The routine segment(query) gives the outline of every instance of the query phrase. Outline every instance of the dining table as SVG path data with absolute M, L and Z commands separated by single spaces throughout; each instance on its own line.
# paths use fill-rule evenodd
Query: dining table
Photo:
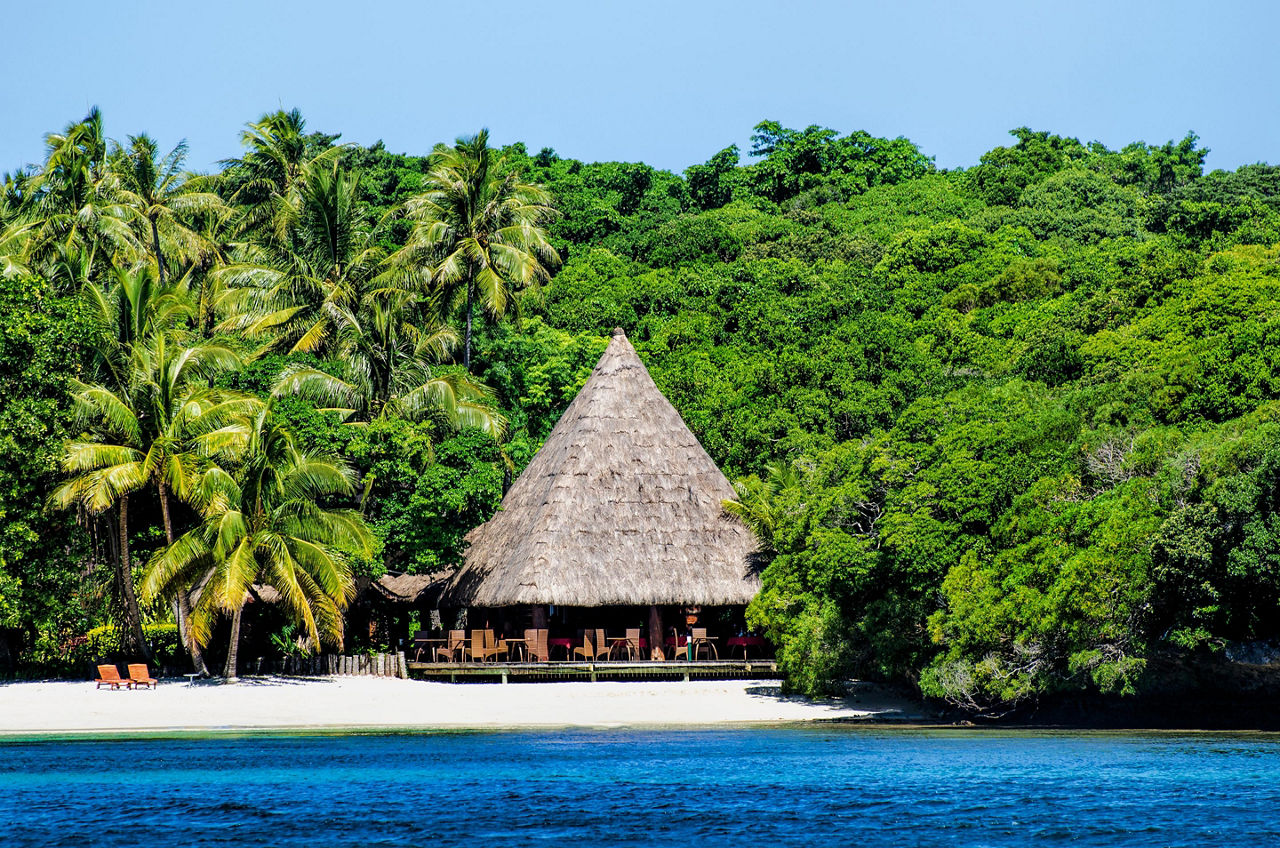
M 748 652 L 750 648 L 758 648 L 762 653 L 766 645 L 764 637 L 758 636 L 736 636 L 727 638 L 726 643 L 731 655 L 735 649 L 741 648 L 743 659 L 748 658 Z
M 630 641 L 625 635 L 621 637 L 607 637 L 609 648 L 609 656 L 612 660 L 616 655 L 620 655 L 625 651 L 627 646 Z M 643 651 L 648 650 L 648 642 L 647 638 L 642 636 L 638 638 L 637 647 L 643 657 Z
M 522 661 L 526 661 L 528 657 L 527 642 L 526 638 L 503 637 L 501 641 L 506 643 L 508 654 L 508 660 L 514 660 L 514 655 L 519 653 Z
M 548 654 L 561 647 L 564 651 L 566 661 L 570 657 L 575 640 L 564 637 L 548 638 Z
M 427 651 L 430 661 L 435 663 L 436 659 L 435 652 L 437 646 L 443 646 L 447 645 L 448 640 L 444 638 L 418 638 L 414 640 L 414 656 L 415 661 L 420 661 L 423 650 Z

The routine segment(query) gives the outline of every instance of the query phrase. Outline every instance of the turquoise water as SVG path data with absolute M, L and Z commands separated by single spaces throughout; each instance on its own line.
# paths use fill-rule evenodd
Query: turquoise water
M 1280 846 L 1280 736 L 1065 734 L 825 727 L 712 731 L 597 731 L 369 735 L 274 735 L 0 742 L 0 846 L 205 845 L 345 846 L 455 845 L 800 846 L 1014 846 L 1065 844 L 1099 846 Z

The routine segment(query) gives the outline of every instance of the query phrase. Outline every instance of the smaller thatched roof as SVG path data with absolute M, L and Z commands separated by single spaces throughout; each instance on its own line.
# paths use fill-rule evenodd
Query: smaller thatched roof
M 737 497 L 731 485 L 656 385 L 621 329 L 617 330 L 586 384 L 559 420 L 545 444 L 511 488 L 494 518 L 469 534 L 465 560 L 442 598 L 449 605 L 491 607 L 527 604 L 578 606 L 633 605 L 732 605 L 749 603 L 759 590 L 754 536 L 740 520 L 723 511 L 723 501 Z
M 439 600 L 439 596 L 455 572 L 451 569 L 443 573 L 434 575 L 386 574 L 374 580 L 359 577 L 356 582 L 357 597 L 369 593 L 371 597 L 376 597 L 392 603 L 433 605 Z
M 394 603 L 433 605 L 437 603 L 443 590 L 455 572 L 451 569 L 441 574 L 432 575 L 386 574 L 376 579 L 358 576 L 355 580 L 357 600 L 363 596 L 377 598 Z M 274 604 L 280 601 L 280 594 L 276 588 L 265 584 L 253 584 L 250 589 L 251 596 L 254 600 L 269 604 Z

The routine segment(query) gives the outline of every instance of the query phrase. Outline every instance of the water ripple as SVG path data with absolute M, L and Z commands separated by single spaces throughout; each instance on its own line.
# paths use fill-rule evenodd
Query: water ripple
M 271 736 L 0 743 L 0 841 L 6 846 L 137 845 L 137 823 L 182 845 L 377 846 L 440 844 L 669 846 L 686 841 L 705 846 L 850 844 L 865 848 L 904 845 L 933 846 L 1232 846 L 1280 844 L 1280 739 L 1274 736 L 987 733 L 906 730 L 894 732 L 828 728 L 772 730 Z

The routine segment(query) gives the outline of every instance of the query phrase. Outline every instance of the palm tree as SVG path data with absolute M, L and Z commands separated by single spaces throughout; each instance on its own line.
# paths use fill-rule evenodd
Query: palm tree
M 240 359 L 230 350 L 213 344 L 184 347 L 173 342 L 167 332 L 158 332 L 141 343 L 130 344 L 129 373 L 120 386 L 72 381 L 73 399 L 88 430 L 81 438 L 68 441 L 62 462 L 63 471 L 72 476 L 53 493 L 52 504 L 62 509 L 78 505 L 95 515 L 115 507 L 119 522 L 118 584 L 125 604 L 126 628 L 139 648 L 145 649 L 129 551 L 129 497 L 144 488 L 154 488 L 159 496 L 166 539 L 172 544 L 174 536 L 170 496 L 189 501 L 206 463 L 193 449 L 192 438 L 252 412 L 260 402 L 248 396 L 208 388 L 208 379 L 219 371 L 237 367 Z M 177 593 L 182 635 L 198 672 L 206 673 L 199 646 L 188 637 L 186 592 Z
M 106 166 L 107 148 L 100 111 L 95 107 L 81 122 L 71 124 L 63 133 L 46 136 L 48 155 L 43 168 L 30 179 L 26 187 L 27 201 L 36 220 L 32 225 L 26 251 L 28 262 L 38 268 L 60 248 L 64 252 L 75 252 L 89 258 L 126 266 L 144 253 L 130 225 L 130 209 L 119 200 L 117 180 Z
M 75 276 L 81 283 L 81 299 L 100 329 L 85 342 L 92 355 L 89 365 L 89 382 L 107 382 L 114 391 L 127 392 L 135 346 L 146 343 L 159 334 L 179 329 L 187 324 L 193 313 L 183 291 L 172 286 L 159 285 L 155 274 L 146 268 L 135 270 L 111 268 L 103 287 L 90 282 L 88 268 L 73 255 L 62 260 L 68 277 Z
M 763 553 L 770 555 L 777 553 L 777 542 L 776 533 L 779 522 L 784 518 L 782 494 L 802 487 L 803 483 L 799 471 L 794 463 L 773 463 L 766 465 L 766 476 L 763 480 L 753 475 L 733 483 L 738 499 L 724 501 L 722 505 L 725 511 L 742 519 L 755 536 Z
M 6 172 L 0 180 L 0 275 L 9 276 L 28 271 L 25 260 L 28 237 L 38 220 L 29 201 L 31 175 L 24 170 L 11 174 Z
M 149 230 L 153 258 L 156 264 L 161 286 L 167 283 L 167 264 L 161 241 L 162 232 L 174 252 L 183 257 L 193 257 L 209 250 L 197 230 L 187 224 L 193 216 L 226 214 L 229 210 L 215 193 L 192 190 L 193 184 L 181 170 L 187 154 L 186 142 L 181 142 L 162 158 L 155 141 L 145 134 L 130 137 L 128 150 L 116 145 L 109 156 L 107 166 L 116 179 L 116 198 L 131 209 Z
M 293 367 L 284 372 L 272 393 L 277 396 L 302 395 L 365 421 L 381 417 L 430 418 L 450 430 L 474 427 L 498 439 L 505 432 L 505 419 L 488 405 L 492 392 L 466 374 L 433 372 L 432 361 L 440 361 L 456 343 L 456 334 L 448 326 L 433 322 L 435 309 L 418 310 L 417 294 L 387 289 L 370 295 L 360 313 L 343 308 L 336 313 L 340 326 L 334 358 L 343 365 L 343 376 L 335 376 L 312 367 Z
M 235 680 L 243 608 L 253 584 L 267 584 L 279 590 L 282 605 L 303 628 L 313 649 L 318 650 L 321 640 L 342 645 L 342 612 L 355 590 L 346 554 L 371 550 L 371 534 L 357 512 L 324 508 L 317 502 L 330 495 L 350 495 L 353 490 L 353 474 L 341 461 L 300 451 L 290 433 L 273 417 L 271 408 L 265 406 L 247 423 L 236 423 L 200 437 L 206 455 L 223 463 L 240 462 L 234 477 L 216 463 L 201 479 L 203 522 L 152 557 L 142 588 L 145 598 L 171 594 L 179 588 L 197 583 L 202 587 L 192 609 L 191 628 L 194 641 L 206 646 L 218 614 L 231 615 L 231 635 L 224 677 Z
M 342 311 L 354 309 L 365 295 L 383 257 L 372 230 L 366 226 L 356 207 L 355 193 L 359 178 L 342 170 L 337 162 L 305 167 L 296 184 L 296 207 L 288 244 L 243 244 L 239 261 L 212 273 L 217 283 L 227 288 L 222 300 L 232 314 L 220 327 L 289 344 L 291 352 L 318 352 L 330 346 Z
M 241 214 L 237 226 L 239 233 L 257 231 L 262 237 L 261 242 L 287 246 L 301 204 L 300 187 L 308 170 L 334 165 L 343 153 L 343 147 L 326 147 L 315 153 L 310 149 L 305 132 L 305 120 L 298 109 L 287 111 L 282 110 L 264 115 L 256 122 L 249 123 L 241 135 L 241 142 L 248 150 L 242 158 L 223 160 L 222 180 L 233 202 L 241 205 Z
M 433 153 L 425 191 L 405 202 L 404 213 L 415 224 L 404 247 L 391 257 L 392 274 L 403 280 L 414 281 L 434 289 L 448 305 L 461 306 L 465 315 L 464 366 L 470 372 L 474 307 L 477 301 L 492 320 L 518 315 L 515 291 L 547 281 L 560 258 L 548 240 L 544 227 L 555 214 L 549 193 L 539 186 L 523 182 L 504 157 L 489 149 L 487 129 L 473 137 L 459 139 L 455 148 L 440 146 Z

